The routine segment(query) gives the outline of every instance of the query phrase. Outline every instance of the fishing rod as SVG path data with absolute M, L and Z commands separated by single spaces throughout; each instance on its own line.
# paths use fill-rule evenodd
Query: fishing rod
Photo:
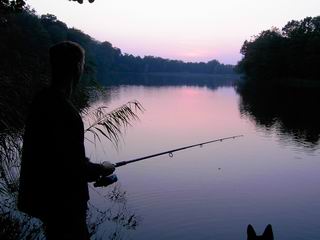
M 173 153 L 176 152 L 191 148 L 193 148 L 198 146 L 203 147 L 201 146 L 216 142 L 220 142 L 231 139 L 240 138 L 238 137 L 243 137 L 243 135 L 237 135 L 235 136 L 228 137 L 217 139 L 216 139 L 204 142 L 186 146 L 174 149 L 173 149 L 158 153 L 149 155 L 126 161 L 123 161 L 115 163 L 114 165 L 116 168 L 129 164 L 136 162 L 141 161 L 159 156 L 169 154 L 170 157 L 173 157 Z M 98 179 L 94 185 L 95 187 L 106 186 L 113 183 L 117 181 L 117 178 L 115 174 L 113 174 L 109 176 L 103 176 L 99 179 Z
M 150 155 L 126 161 L 124 161 L 118 162 L 114 164 L 116 168 L 119 167 L 132 163 L 140 161 L 147 159 L 153 158 L 159 156 L 169 154 L 170 157 L 172 157 L 174 152 L 182 151 L 183 150 L 196 147 L 198 146 L 203 147 L 201 146 L 216 142 L 221 142 L 229 139 L 233 139 L 241 137 L 243 137 L 243 135 L 238 135 L 234 136 L 228 137 L 212 140 L 205 142 L 195 144 L 178 148 Z

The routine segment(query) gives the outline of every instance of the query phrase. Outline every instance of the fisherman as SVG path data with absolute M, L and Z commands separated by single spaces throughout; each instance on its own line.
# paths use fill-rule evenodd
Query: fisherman
M 52 74 L 51 85 L 36 96 L 32 103 L 25 130 L 23 146 L 19 194 L 18 199 L 18 208 L 24 212 L 43 221 L 46 236 L 48 240 L 89 240 L 89 235 L 86 222 L 87 201 L 89 200 L 88 182 L 94 182 L 100 177 L 112 174 L 115 169 L 114 165 L 108 162 L 101 164 L 91 163 L 85 155 L 84 140 L 84 128 L 82 120 L 78 112 L 70 101 L 71 94 L 80 80 L 84 66 L 84 51 L 81 46 L 73 42 L 65 41 L 52 46 L 49 51 Z

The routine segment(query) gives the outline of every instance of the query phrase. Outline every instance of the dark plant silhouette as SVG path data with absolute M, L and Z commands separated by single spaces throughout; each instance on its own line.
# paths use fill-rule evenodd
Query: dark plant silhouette
M 19 12 L 23 10 L 23 8 L 26 4 L 24 0 L 0 0 L 0 11 L 4 13 L 13 12 Z
M 83 3 L 83 0 L 68 0 L 71 1 L 75 1 L 81 4 Z M 92 3 L 96 0 L 88 0 L 89 3 Z
M 28 239 L 37 240 L 44 239 L 44 237 L 42 233 L 41 224 L 35 220 L 30 218 L 30 217 L 14 214 L 13 215 L 12 211 L 8 212 L 4 212 L 4 211 L 0 209 L 0 239 L 9 240 Z
M 137 112 L 143 112 L 144 110 L 143 106 L 137 101 L 131 101 L 109 112 L 107 111 L 108 107 L 102 106 L 98 107 L 92 111 L 87 112 L 85 113 L 87 121 L 87 126 L 84 132 L 93 134 L 94 140 L 99 139 L 97 140 L 101 141 L 100 136 L 103 136 L 110 140 L 116 147 L 118 143 L 122 132 L 122 128 L 125 127 L 131 126 L 130 122 L 133 120 L 138 120 Z
M 24 0 L 0 0 L 0 10 L 2 10 L 6 12 L 17 12 L 22 11 L 26 4 L 26 1 Z M 75 1 L 81 4 L 83 3 L 83 0 L 68 0 L 71 1 Z M 88 0 L 89 3 L 92 3 L 96 0 Z

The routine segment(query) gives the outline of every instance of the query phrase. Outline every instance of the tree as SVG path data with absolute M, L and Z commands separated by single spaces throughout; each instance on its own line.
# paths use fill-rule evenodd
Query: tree
M 81 4 L 83 3 L 83 0 L 73 0 L 71 1 L 75 1 Z M 88 0 L 89 3 L 92 3 L 96 0 Z M 72 0 L 68 0 L 70 1 Z
M 1 12 L 17 12 L 22 11 L 22 10 L 25 5 L 26 4 L 24 0 L 0 0 L 0 8 Z
M 320 81 L 320 72 L 319 68 L 320 60 L 320 17 L 307 17 L 299 21 L 293 20 L 287 23 L 281 30 L 274 28 L 264 31 L 249 41 L 245 41 L 240 51 L 243 56 L 242 60 L 238 63 L 237 68 L 240 72 L 245 73 L 249 78 L 254 79 L 255 83 L 262 82 L 269 83 L 284 82 L 288 83 L 298 79 L 313 80 Z

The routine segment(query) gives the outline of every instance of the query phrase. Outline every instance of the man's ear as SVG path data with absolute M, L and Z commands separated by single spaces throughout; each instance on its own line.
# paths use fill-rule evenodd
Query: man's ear
M 256 237 L 256 233 L 251 224 L 249 224 L 247 228 L 247 238 L 248 240 L 253 239 Z
M 264 233 L 263 234 L 263 238 L 264 236 L 266 240 L 274 240 L 273 232 L 272 227 L 269 223 L 265 229 Z

